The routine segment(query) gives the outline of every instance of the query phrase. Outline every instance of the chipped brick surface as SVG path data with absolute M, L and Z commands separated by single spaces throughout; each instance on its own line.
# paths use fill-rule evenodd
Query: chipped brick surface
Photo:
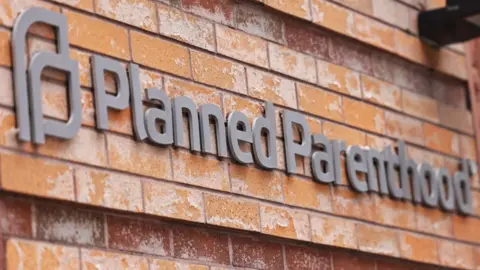
M 246 267 L 258 269 L 279 269 L 283 268 L 283 261 L 282 248 L 280 244 L 266 242 L 262 240 L 249 237 L 233 236 L 231 237 L 233 257 L 233 266 Z

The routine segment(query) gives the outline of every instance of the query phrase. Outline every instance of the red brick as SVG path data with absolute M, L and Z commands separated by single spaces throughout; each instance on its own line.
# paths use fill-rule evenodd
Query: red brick
M 329 41 L 330 35 L 320 30 L 315 27 L 309 27 L 302 23 L 296 22 L 292 20 L 285 24 L 285 36 L 288 47 L 305 53 L 310 54 L 316 57 L 324 59 L 328 57 L 328 51 Z
M 453 215 L 452 220 L 453 218 L 453 229 L 454 235 L 456 239 L 466 241 L 480 243 L 480 232 L 478 229 L 480 225 L 480 219 L 470 218 L 457 215 Z
M 269 43 L 268 47 L 270 66 L 270 68 L 281 73 L 306 81 L 313 83 L 317 82 L 316 74 L 315 61 L 313 57 L 300 53 L 283 46 L 277 45 L 273 43 Z
M 1 232 L 11 234 L 11 235 L 28 236 L 26 237 L 32 236 L 32 206 L 30 202 L 7 197 L 2 197 L 0 200 L 0 228 Z
M 263 9 L 258 8 L 258 6 L 250 5 L 243 2 L 236 7 L 235 16 L 236 27 L 239 29 L 251 34 L 254 35 L 283 44 L 285 42 L 284 37 L 284 22 L 280 17 L 273 13 Z
M 339 37 L 330 38 L 330 42 L 328 47 L 329 51 L 329 59 L 335 64 L 343 66 L 348 67 L 354 70 L 371 74 L 373 69 L 372 65 L 371 56 L 372 53 L 370 48 L 363 46 L 358 42 Z
M 231 236 L 232 249 L 233 265 L 235 266 L 259 269 L 283 269 L 283 259 L 282 248 L 280 244 L 263 241 L 263 240 L 251 237 L 235 236 Z
M 400 251 L 402 257 L 411 260 L 423 262 L 428 263 L 437 264 L 438 262 L 437 247 L 434 238 L 421 236 L 421 235 L 410 233 L 399 233 Z
M 311 215 L 310 219 L 312 230 L 312 241 L 316 243 L 333 246 L 344 248 L 357 249 L 357 244 L 355 222 L 345 219 L 326 216 L 316 215 Z
M 473 134 L 473 125 L 472 112 L 466 109 L 461 107 L 448 105 L 441 103 L 439 105 L 439 113 L 440 123 L 448 127 L 461 131 L 471 134 Z
M 249 95 L 263 100 L 267 100 L 279 105 L 291 107 L 296 109 L 297 103 L 295 92 L 295 85 L 293 81 L 285 78 L 258 70 L 257 69 L 247 68 L 248 90 Z
M 415 209 L 414 205 L 410 202 L 406 201 L 399 201 L 393 200 L 387 197 L 383 198 L 377 195 L 375 203 L 375 213 L 377 217 L 377 221 L 382 224 L 410 229 L 415 230 L 416 226 Z
M 93 249 L 88 249 L 82 248 L 80 252 L 82 260 L 81 262 L 82 264 L 81 269 L 87 269 L 90 267 L 94 267 L 98 269 L 117 269 L 124 270 L 131 269 L 148 270 L 148 261 L 146 257 L 136 256 L 133 255 L 114 252 L 110 252 L 101 250 Z
M 260 211 L 260 216 L 262 228 L 261 228 L 263 233 L 277 236 L 285 238 L 296 239 L 306 241 L 310 241 L 310 230 L 309 217 L 306 212 L 297 211 L 293 209 L 276 207 L 267 205 L 262 205 Z
M 373 224 L 357 224 L 357 236 L 359 248 L 360 250 L 365 252 L 381 254 L 385 255 L 398 257 L 400 253 L 397 238 L 397 234 L 395 230 L 372 225 Z
M 253 231 L 260 231 L 259 208 L 258 203 L 242 199 L 238 199 L 230 196 L 224 196 L 209 194 L 204 194 L 206 222 L 209 224 L 238 229 Z
M 424 144 L 424 137 L 423 126 L 422 122 L 416 119 L 396 113 L 388 111 L 385 112 L 386 130 L 386 134 L 393 137 L 402 139 L 406 141 L 411 142 L 422 145 Z
M 37 236 L 41 239 L 51 241 L 58 241 L 75 244 L 101 246 L 105 246 L 105 240 L 104 219 L 102 214 L 98 213 L 81 210 L 73 208 L 64 208 L 57 205 L 49 204 L 37 204 L 36 211 Z
M 357 252 L 343 250 L 332 251 L 333 268 L 336 270 L 348 270 L 352 269 L 359 270 L 376 270 L 376 264 L 372 257 L 364 254 L 360 254 Z M 378 268 L 379 270 L 383 269 Z
M 424 67 L 419 66 L 412 63 L 406 60 L 402 59 L 395 58 L 389 60 L 392 65 L 390 68 L 393 74 L 393 83 L 399 86 L 421 94 L 428 95 L 432 95 L 432 90 L 438 91 L 437 88 L 432 86 L 431 77 L 430 72 Z
M 374 194 L 360 194 L 352 191 L 346 187 L 337 187 L 333 189 L 332 200 L 332 205 L 334 213 L 344 216 L 349 216 L 372 221 L 375 219 L 374 209 L 375 207 Z
M 305 0 L 289 0 L 285 1 L 281 0 L 264 0 L 265 4 L 284 13 L 286 13 L 294 16 L 297 17 L 308 20 L 311 20 L 311 12 L 309 6 L 309 1 Z
M 173 228 L 174 256 L 183 259 L 191 259 L 222 264 L 230 264 L 229 255 L 228 235 L 219 233 L 212 232 L 191 227 L 185 227 L 177 226 Z
M 133 219 L 109 215 L 107 218 L 108 246 L 112 248 L 131 251 L 135 251 L 145 253 L 164 256 L 170 256 L 170 244 L 169 235 L 170 231 L 167 226 L 153 221 L 137 219 Z
M 309 248 L 310 247 L 293 246 L 289 245 L 285 247 L 286 269 L 307 270 L 329 270 L 333 269 L 331 262 L 331 255 L 330 251 L 323 247 Z
M 155 4 L 147 0 L 125 0 L 121 1 L 111 0 L 103 0 L 101 1 L 96 1 L 96 11 L 97 13 L 120 22 L 129 24 L 153 32 L 157 32 L 158 26 L 155 8 Z
M 195 14 L 214 21 L 230 25 L 234 24 L 233 23 L 233 14 L 235 3 L 233 0 L 181 0 L 182 6 L 185 10 L 189 11 Z

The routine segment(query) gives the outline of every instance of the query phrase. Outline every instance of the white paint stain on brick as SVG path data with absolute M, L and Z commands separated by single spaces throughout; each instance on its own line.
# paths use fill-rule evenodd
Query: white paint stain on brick
M 225 225 L 223 226 L 239 228 L 246 230 L 254 231 L 258 231 L 258 228 L 255 223 L 250 223 L 242 221 L 244 220 L 238 219 L 215 215 L 216 216 L 207 217 L 207 223 L 212 224 Z
M 97 12 L 110 16 L 120 21 L 137 26 L 144 28 L 148 30 L 156 30 L 155 19 L 155 11 L 151 10 L 155 8 L 151 5 L 145 4 L 149 2 L 142 1 L 122 0 L 115 1 L 109 0 L 96 0 L 97 6 Z
M 316 73 L 315 62 L 314 58 L 304 54 L 299 53 L 285 47 L 280 46 L 273 43 L 269 43 L 269 52 L 270 66 L 272 69 L 290 76 L 305 80 L 316 84 Z
M 293 226 L 296 234 L 296 238 L 300 240 L 310 240 L 310 233 L 309 219 L 307 214 L 302 213 L 298 212 L 294 212 L 292 216 L 293 222 Z
M 296 103 L 295 88 L 294 82 L 280 77 L 265 73 L 255 69 L 247 68 L 247 75 L 248 79 L 249 93 L 255 96 L 266 100 L 270 100 L 275 103 L 292 107 L 296 107 Z
M 132 255 L 115 253 L 96 250 L 81 249 L 82 265 L 82 269 L 88 269 L 92 267 L 95 269 L 117 269 L 132 270 L 137 269 L 144 270 L 148 269 L 148 263 L 147 258 Z
M 261 207 L 261 217 L 262 227 L 263 229 L 272 230 L 276 230 L 278 226 L 279 227 L 288 228 L 290 225 L 290 216 L 287 216 L 287 213 L 281 210 L 269 209 L 265 207 Z
M 74 196 L 73 192 L 74 190 L 74 186 L 71 169 L 66 171 L 58 175 L 54 178 L 47 179 L 48 186 L 47 195 L 56 198 L 61 198 L 69 200 L 74 200 Z

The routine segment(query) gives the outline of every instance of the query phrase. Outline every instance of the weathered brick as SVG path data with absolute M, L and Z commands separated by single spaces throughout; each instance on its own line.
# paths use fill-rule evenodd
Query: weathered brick
M 436 90 L 432 92 L 432 96 L 439 101 L 439 104 L 445 104 L 457 108 L 467 109 L 466 103 L 468 91 L 466 90 L 468 89 L 465 81 L 460 80 L 451 76 L 447 76 L 438 72 L 437 73 L 433 73 L 430 79 L 431 87 Z
M 372 5 L 372 0 L 333 0 L 336 2 L 340 3 L 353 9 L 362 13 L 369 15 L 373 14 Z
M 307 241 L 311 239 L 310 232 L 309 216 L 303 212 L 296 211 L 292 209 L 275 207 L 264 205 L 260 207 L 261 231 L 264 233 L 282 237 Z
M 235 199 L 231 197 L 222 196 L 210 194 L 204 194 L 206 218 L 207 223 L 226 227 L 254 231 L 260 231 L 260 224 L 258 211 L 259 211 L 258 204 L 254 202 L 239 199 Z
M 271 171 L 261 170 L 254 167 L 249 167 L 233 164 L 229 164 L 229 173 L 231 181 L 232 190 L 233 192 L 255 197 L 277 201 L 283 201 L 282 186 L 282 179 L 283 177 L 281 173 L 277 171 Z
M 370 131 L 383 134 L 385 131 L 385 122 L 384 111 L 379 108 L 362 102 L 347 98 L 343 98 L 343 103 L 345 122 L 348 124 Z
M 223 97 L 223 104 L 224 112 L 225 116 L 234 111 L 238 111 L 244 113 L 251 122 L 253 122 L 253 119 L 261 115 L 262 115 L 263 111 L 262 104 L 256 101 L 238 96 L 225 94 Z
M 394 85 L 374 78 L 366 75 L 362 75 L 361 78 L 363 94 L 363 98 L 374 103 L 385 106 L 390 107 L 397 110 L 401 110 L 402 95 L 401 91 L 398 87 Z
M 474 269 L 475 261 L 474 254 L 474 250 L 473 246 L 463 244 L 456 242 L 444 240 L 437 240 L 436 242 L 438 250 L 439 258 L 439 263 L 445 266 L 450 267 L 454 267 L 468 269 Z
M 316 57 L 324 59 L 328 57 L 328 50 L 330 34 L 317 28 L 317 27 L 305 25 L 303 22 L 299 22 L 294 20 L 290 20 L 285 23 L 285 36 L 286 42 L 289 48 L 309 54 L 310 54 Z
M 4 84 L 4 85 L 0 90 L 0 104 L 5 106 L 12 107 L 13 107 L 14 100 L 13 95 L 13 82 L 12 73 L 10 69 L 2 68 L 0 68 L 0 79 Z
M 377 196 L 370 194 L 360 194 L 352 191 L 345 187 L 338 187 L 333 189 L 332 200 L 332 205 L 334 213 L 344 216 L 358 218 L 372 221 L 376 218 L 374 213 L 375 203 L 373 196 Z
M 93 0 L 80 0 L 76 1 L 62 0 L 54 0 L 52 1 L 67 5 L 77 8 L 82 9 L 86 11 L 93 12 Z
M 176 226 L 172 228 L 173 236 L 174 256 L 178 258 L 199 260 L 205 262 L 212 262 L 226 265 L 229 264 L 229 250 L 228 235 L 199 229 L 198 228 L 188 227 Z
M 377 150 L 382 150 L 388 146 L 389 146 L 393 145 L 393 141 L 387 138 L 385 138 L 369 134 L 367 134 L 366 137 L 366 144 L 367 146 Z
M 11 53 L 11 34 L 10 32 L 3 29 L 1 29 L 0 32 L 0 65 L 9 66 L 13 65 L 12 64 Z
M 457 107 L 441 103 L 439 105 L 439 113 L 440 123 L 448 127 L 468 133 L 473 135 L 473 125 L 472 112 L 460 107 Z
M 370 49 L 357 42 L 347 39 L 340 37 L 330 38 L 329 49 L 329 58 L 328 60 L 335 64 L 347 67 L 357 71 L 364 72 L 371 75 L 373 68 L 372 59 L 372 53 Z
M 399 255 L 397 235 L 395 231 L 377 226 L 369 224 L 356 224 L 358 244 L 361 251 L 380 254 L 385 255 L 398 257 Z
M 286 1 L 276 0 L 264 0 L 264 3 L 269 6 L 275 9 L 279 10 L 283 12 L 303 19 L 310 20 L 312 16 L 311 17 L 311 12 L 309 6 L 308 0 L 290 0 Z
M 464 135 L 459 135 L 460 139 L 460 153 L 462 157 L 468 158 L 472 160 L 477 160 L 477 145 L 475 141 L 472 137 Z
M 353 36 L 360 40 L 364 42 L 372 45 L 376 47 L 384 49 L 390 52 L 395 52 L 395 30 L 391 27 L 370 18 L 357 13 L 358 14 L 354 14 L 353 25 Z
M 70 166 L 27 156 L 12 154 L 2 154 L 0 158 L 1 160 L 1 170 L 2 188 L 6 190 L 27 194 L 67 200 L 74 200 L 74 191 L 73 172 Z
M 298 104 L 300 110 L 323 117 L 337 121 L 343 121 L 343 117 L 342 100 L 341 96 L 324 90 L 319 88 L 314 87 L 304 84 L 296 83 L 297 88 Z
M 67 17 L 68 23 L 69 41 L 73 44 L 89 50 L 127 60 L 130 60 L 130 53 L 128 37 L 128 31 L 119 26 L 93 17 L 71 11 L 65 11 L 64 13 Z
M 393 137 L 398 138 L 411 142 L 422 145 L 424 144 L 424 131 L 422 126 L 422 122 L 413 118 L 396 113 L 388 111 L 385 112 L 386 128 L 386 134 Z M 425 134 L 425 138 L 427 137 Z
M 150 260 L 149 269 L 152 270 L 175 270 L 179 269 L 192 270 L 208 270 L 209 268 L 210 267 L 202 265 L 196 264 L 192 264 L 184 262 L 170 261 L 158 259 L 152 259 Z
M 347 9 L 336 4 L 322 0 L 313 0 L 311 1 L 313 17 L 313 22 L 326 28 L 342 34 L 348 35 L 352 35 L 353 25 L 354 13 Z
M 96 1 L 96 12 L 99 14 L 120 22 L 129 24 L 153 32 L 157 32 L 157 16 L 155 10 L 155 4 L 146 0 L 123 0 L 119 1 L 109 0 Z
M 312 179 L 305 179 L 298 177 L 293 176 L 289 176 L 284 178 L 284 183 L 285 203 L 298 206 L 305 208 L 310 208 L 322 211 L 328 212 L 332 212 L 332 205 L 330 195 L 330 186 L 314 182 Z
M 408 29 L 408 9 L 406 6 L 395 1 L 390 0 L 386 1 L 372 0 L 373 16 L 379 19 L 388 23 L 399 27 L 403 29 Z
M 263 9 L 260 9 L 256 6 L 247 4 L 242 2 L 243 3 L 236 7 L 235 14 L 235 24 L 237 28 L 246 32 L 250 34 L 254 35 L 283 44 L 285 42 L 284 37 L 284 23 L 280 17 L 274 14 Z
M 409 146 L 407 149 L 408 156 L 412 158 L 415 162 L 419 163 L 426 162 L 430 164 L 435 167 L 443 167 L 445 162 L 445 158 L 442 155 L 426 150 L 412 146 Z
M 297 102 L 295 92 L 295 85 L 293 81 L 275 75 L 251 68 L 247 68 L 248 87 L 248 91 L 250 95 L 256 98 L 273 102 L 273 103 L 294 108 L 297 106 Z
M 234 30 L 230 28 L 219 25 L 216 25 L 216 37 L 217 51 L 221 54 L 231 57 L 238 60 L 262 67 L 268 67 L 267 42 L 260 38 L 249 35 L 240 31 Z
M 184 9 L 202 17 L 218 22 L 229 25 L 233 25 L 235 1 L 231 0 L 181 0 L 182 6 Z
M 400 251 L 402 257 L 411 260 L 423 262 L 428 263 L 437 264 L 438 262 L 437 247 L 434 239 L 429 237 L 425 237 L 417 234 L 409 233 L 399 233 Z
M 349 220 L 332 217 L 316 215 L 311 215 L 310 219 L 312 231 L 312 241 L 316 243 L 333 246 L 345 248 L 357 249 L 356 233 L 355 228 L 355 223 Z
M 79 168 L 75 170 L 75 175 L 77 199 L 78 202 L 116 209 L 136 212 L 140 212 L 143 210 L 142 201 L 142 193 L 140 180 L 133 177 L 121 174 L 84 168 Z
M 466 63 L 465 56 L 457 53 L 450 50 L 444 49 L 439 50 L 441 51 L 436 51 L 432 58 L 438 60 L 429 65 L 434 69 L 439 70 L 448 75 L 454 76 L 459 79 L 466 80 L 468 79 L 466 67 Z
M 108 134 L 107 137 L 108 150 L 110 166 L 115 169 L 148 176 L 164 179 L 172 179 L 171 164 L 169 154 L 169 149 L 151 145 L 143 142 L 137 142 L 132 139 L 112 134 Z
M 135 62 L 170 73 L 184 77 L 191 78 L 190 69 L 190 57 L 187 48 L 181 46 L 168 41 L 141 33 L 135 31 L 131 31 L 130 34 L 132 50 L 132 57 Z M 161 54 L 157 53 L 160 51 L 164 53 Z
M 38 7 L 50 10 L 58 13 L 60 9 L 58 7 L 46 2 L 40 1 L 26 1 L 8 0 L 4 0 L 0 5 L 0 12 L 2 15 L 0 19 L 0 24 L 10 27 L 13 26 L 14 22 L 18 15 L 29 8 L 34 7 Z M 34 29 L 30 29 L 31 32 L 37 33 L 35 30 L 38 30 L 40 25 L 37 24 L 34 26 L 31 27 L 36 29 L 32 31 Z M 61 0 L 64 1 L 66 0 Z
M 366 138 L 365 133 L 342 125 L 338 124 L 332 122 L 324 121 L 323 126 L 323 134 L 331 140 L 341 140 L 345 141 L 347 145 L 358 145 L 362 146 L 366 144 Z
M 418 94 L 410 91 L 404 90 L 402 93 L 402 105 L 403 111 L 407 113 L 430 121 L 437 122 L 439 121 L 438 105 L 436 100 L 427 96 Z
M 99 269 L 115 269 L 124 270 L 131 269 L 148 270 L 148 261 L 146 257 L 137 256 L 133 255 L 110 252 L 92 249 L 91 250 L 82 248 L 81 251 L 82 265 L 82 269 L 96 268 Z
M 444 153 L 456 155 L 460 155 L 460 140 L 459 135 L 453 132 L 439 127 L 428 123 L 424 124 L 425 145 L 430 148 Z
M 235 266 L 259 269 L 283 269 L 283 261 L 282 248 L 280 244 L 263 241 L 263 240 L 251 237 L 235 236 L 231 235 L 231 239 L 233 264 Z
M 174 175 L 173 179 L 178 182 L 186 183 L 218 190 L 230 190 L 229 184 L 227 163 L 224 161 L 220 161 L 217 159 L 207 158 L 184 151 L 179 150 L 177 151 L 173 151 L 173 167 Z
M 2 197 L 0 200 L 0 231 L 7 234 L 14 235 L 25 236 L 27 237 L 32 236 L 32 204 L 25 200 L 21 200 L 9 197 Z
M 360 75 L 356 72 L 341 66 L 329 63 L 325 61 L 317 60 L 318 82 L 320 86 L 328 88 L 338 92 L 357 97 L 361 97 L 362 95 L 360 83 Z
M 288 245 L 285 248 L 286 269 L 311 270 L 332 270 L 331 255 L 329 250 L 324 248 L 317 248 Z
M 139 252 L 163 256 L 170 256 L 169 228 L 166 225 L 147 220 L 133 219 L 107 215 L 107 227 L 108 237 L 107 241 L 110 248 Z
M 372 270 L 377 269 L 386 270 L 383 268 L 377 268 L 375 260 L 372 257 L 365 254 L 358 253 L 354 251 L 340 250 L 332 251 L 332 257 L 334 269 L 343 270 L 353 269 L 360 270 Z
M 90 59 L 91 55 L 90 54 L 83 51 L 72 49 L 70 51 L 70 57 L 78 62 L 80 84 L 85 87 L 92 87 L 91 68 Z
M 159 21 L 159 30 L 160 34 L 185 42 L 210 51 L 214 51 L 215 49 L 214 25 L 210 22 L 202 18 L 185 13 L 173 7 L 161 4 L 157 5 Z
M 49 244 L 41 242 L 31 241 L 20 239 L 10 238 L 6 244 L 6 254 L 5 258 L 8 258 L 5 263 L 6 269 L 47 269 L 58 270 L 62 269 L 69 270 L 78 270 L 80 266 L 80 261 L 78 249 L 73 247 L 68 247 L 57 245 Z
M 97 246 L 105 246 L 105 241 L 104 220 L 102 214 L 70 208 L 59 207 L 58 205 L 48 204 L 37 204 L 35 209 L 36 211 L 36 228 L 37 236 L 41 239 L 51 241 L 59 241 L 72 244 L 90 245 Z
M 203 197 L 201 192 L 196 190 L 179 187 L 162 183 L 150 182 L 145 182 L 143 186 L 145 205 L 145 212 L 150 214 L 174 218 L 177 219 L 189 220 L 199 222 L 205 222 Z
M 416 226 L 415 209 L 414 205 L 410 202 L 406 201 L 396 201 L 389 198 L 383 198 L 379 196 L 375 196 L 375 213 L 377 217 L 377 222 L 383 224 L 405 228 L 415 230 Z
M 452 215 L 453 227 L 453 232 L 456 239 L 466 241 L 480 243 L 480 231 L 477 229 L 480 225 L 480 219 L 474 219 L 457 215 Z
M 235 92 L 246 94 L 246 89 L 245 68 L 239 64 L 207 54 L 195 51 L 191 51 L 192 62 L 193 78 L 197 81 Z
M 179 96 L 186 96 L 190 98 L 195 102 L 197 106 L 205 104 L 214 104 L 220 107 L 221 101 L 221 97 L 219 92 L 212 89 L 196 84 L 186 81 L 169 77 L 165 77 L 165 90 L 168 95 L 173 98 Z
M 313 57 L 294 51 L 286 47 L 281 46 L 273 43 L 269 43 L 268 48 L 270 64 L 270 68 L 281 73 L 303 80 L 313 83 L 317 82 L 316 76 L 315 61 Z
M 432 79 L 431 72 L 424 67 L 415 64 L 411 62 L 404 59 L 398 58 L 386 59 L 392 65 L 387 67 L 392 71 L 393 78 L 392 82 L 396 85 L 414 92 L 425 95 L 432 96 L 432 92 L 434 93 L 440 90 L 436 86 L 432 86 Z

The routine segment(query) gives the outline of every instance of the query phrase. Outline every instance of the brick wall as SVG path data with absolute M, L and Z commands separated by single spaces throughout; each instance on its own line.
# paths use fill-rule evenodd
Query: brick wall
M 420 10 L 443 5 L 437 1 L 415 0 L 266 0 L 262 1 L 206 0 L 3 0 L 0 4 L 0 259 L 5 269 L 140 269 L 210 269 L 241 267 L 251 269 L 402 269 L 429 269 L 435 265 L 480 270 L 480 179 L 472 179 L 474 216 L 465 217 L 382 197 L 375 193 L 357 194 L 349 189 L 345 178 L 342 187 L 333 187 L 312 182 L 309 160 L 297 159 L 298 175 L 284 174 L 283 151 L 279 151 L 280 169 L 271 172 L 235 164 L 229 159 L 218 160 L 214 155 L 194 155 L 185 148 L 164 148 L 133 140 L 130 110 L 109 112 L 109 130 L 105 132 L 95 130 L 90 57 L 94 52 L 125 63 L 132 61 L 140 65 L 142 87 L 161 87 L 171 97 L 183 95 L 191 97 L 197 104 L 212 103 L 219 105 L 225 113 L 238 109 L 252 118 L 261 114 L 263 100 L 272 101 L 277 107 L 295 110 L 306 115 L 313 132 L 354 144 L 380 149 L 398 139 L 406 140 L 410 156 L 418 162 L 426 161 L 437 167 L 457 168 L 459 159 L 465 157 L 476 160 L 476 147 L 472 117 L 467 101 L 467 73 L 465 52 L 460 44 L 436 51 L 422 44 L 416 35 L 415 18 Z M 79 62 L 82 90 L 83 126 L 76 138 L 66 141 L 48 138 L 46 144 L 38 146 L 18 142 L 16 135 L 10 48 L 12 25 L 18 13 L 30 6 L 41 6 L 67 16 L 72 58 Z M 45 71 L 42 83 L 44 113 L 51 118 L 67 119 L 65 76 L 53 70 Z M 53 30 L 44 25 L 34 25 L 27 39 L 27 57 L 36 51 L 55 50 Z M 115 91 L 115 80 L 107 74 L 107 89 Z M 279 125 L 278 147 L 283 136 Z

